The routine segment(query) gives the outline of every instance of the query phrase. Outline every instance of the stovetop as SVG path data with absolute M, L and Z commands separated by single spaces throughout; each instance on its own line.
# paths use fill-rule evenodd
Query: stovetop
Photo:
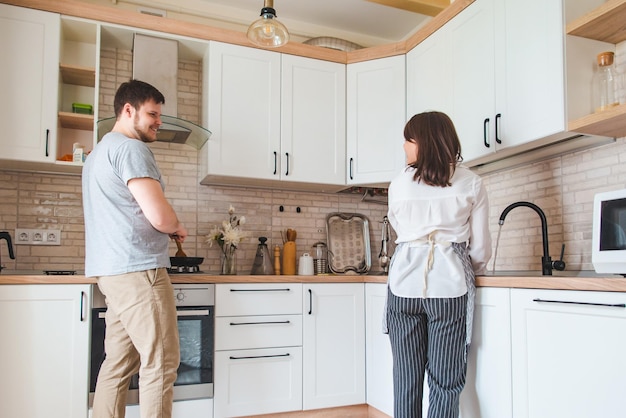
M 168 269 L 168 273 L 171 274 L 200 274 L 204 272 L 200 271 L 199 267 L 200 266 L 196 265 L 194 266 L 173 266 L 169 268 Z

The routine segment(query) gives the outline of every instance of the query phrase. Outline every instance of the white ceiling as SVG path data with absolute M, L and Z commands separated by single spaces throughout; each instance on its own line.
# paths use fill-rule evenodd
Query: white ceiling
M 347 40 L 366 47 L 396 42 L 406 39 L 431 18 L 430 17 L 363 0 L 273 0 L 278 19 L 289 29 L 293 41 L 302 42 L 313 37 L 329 36 Z M 260 11 L 264 4 L 263 0 L 127 0 L 124 2 L 147 8 L 166 10 L 169 17 L 174 17 L 177 13 L 197 16 L 214 21 L 214 26 L 245 32 L 248 25 L 259 17 Z

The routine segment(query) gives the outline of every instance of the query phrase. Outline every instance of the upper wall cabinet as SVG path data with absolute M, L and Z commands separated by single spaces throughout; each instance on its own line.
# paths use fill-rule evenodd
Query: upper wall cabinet
M 57 115 L 56 115 L 58 91 L 60 25 L 60 15 L 0 4 L 0 49 L 3 55 L 0 67 L 0 89 L 3 93 L 0 103 L 0 122 L 2 126 L 0 137 L 0 159 L 23 161 L 52 163 L 56 160 Z
M 374 185 L 386 185 L 400 172 L 405 162 L 403 147 L 403 130 L 405 122 L 405 55 L 397 56 L 351 64 L 347 65 L 347 136 L 346 140 L 347 160 L 347 184 Z
M 346 82 L 345 65 L 308 58 L 282 54 L 281 112 L 281 179 L 291 182 L 306 182 L 341 186 L 345 185 L 346 115 Z
M 462 143 L 463 158 L 472 166 L 536 147 L 571 137 L 576 134 L 568 132 L 567 121 L 573 115 L 586 112 L 589 100 L 593 53 L 600 45 L 583 45 L 584 52 L 573 42 L 568 42 L 566 55 L 564 28 L 567 0 L 532 0 L 528 1 L 508 0 L 477 0 L 456 16 L 436 33 L 408 54 L 408 112 L 435 109 L 447 112 L 453 120 Z M 431 85 L 432 79 L 424 78 L 424 74 L 435 76 L 442 89 L 436 89 Z
M 210 42 L 209 55 L 205 63 L 205 78 L 208 82 L 207 107 L 207 125 L 213 134 L 202 150 L 201 159 L 204 163 L 200 174 L 210 176 L 202 181 L 225 181 L 236 178 L 256 178 L 260 180 L 280 179 L 280 70 L 281 61 L 279 53 L 216 42 Z
M 316 190 L 333 190 L 345 187 L 345 65 L 286 55 L 273 52 L 211 41 L 205 77 L 208 81 L 207 126 L 214 133 L 201 152 L 201 183 L 206 184 L 221 184 L 247 186 L 272 186 L 280 182 L 281 187 L 294 188 L 310 187 Z

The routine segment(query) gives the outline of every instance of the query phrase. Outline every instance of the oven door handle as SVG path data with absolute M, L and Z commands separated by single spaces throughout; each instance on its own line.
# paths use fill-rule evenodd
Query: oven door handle
M 177 310 L 177 317 L 200 316 L 209 316 L 210 314 L 210 310 L 206 309 L 197 309 L 195 310 Z
M 177 310 L 177 317 L 202 316 L 210 316 L 210 311 L 207 309 L 199 309 L 197 310 Z M 102 311 L 98 313 L 98 318 L 101 319 L 105 319 L 106 311 Z

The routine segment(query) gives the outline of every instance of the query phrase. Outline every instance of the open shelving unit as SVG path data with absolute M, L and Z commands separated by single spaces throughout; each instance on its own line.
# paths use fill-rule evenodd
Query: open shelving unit
M 61 50 L 59 68 L 59 91 L 57 151 L 57 164 L 82 165 L 82 163 L 73 163 L 65 159 L 72 153 L 73 143 L 80 143 L 89 152 L 94 146 L 95 115 L 97 111 L 97 79 L 99 26 L 96 22 L 64 16 L 61 22 Z M 73 113 L 73 103 L 81 103 L 93 105 L 93 114 Z
M 567 25 L 566 34 L 616 44 L 626 40 L 626 4 L 626 0 L 610 0 L 590 12 Z M 590 114 L 568 122 L 568 130 L 585 134 L 614 137 L 626 137 L 626 103 L 603 112 Z

